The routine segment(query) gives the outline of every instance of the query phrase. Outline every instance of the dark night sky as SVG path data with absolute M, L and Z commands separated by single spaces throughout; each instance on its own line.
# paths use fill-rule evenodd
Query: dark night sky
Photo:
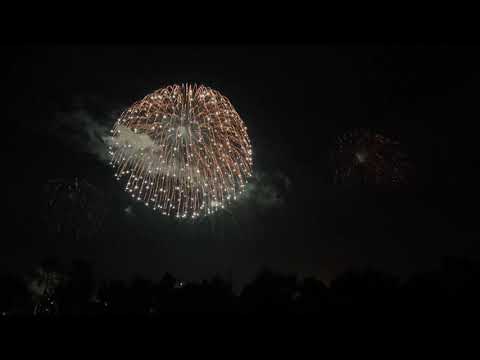
M 263 265 L 282 271 L 313 275 L 326 280 L 348 267 L 370 265 L 402 275 L 414 270 L 431 268 L 445 255 L 466 255 L 478 257 L 480 250 L 476 220 L 478 199 L 477 146 L 478 135 L 475 125 L 479 118 L 480 53 L 478 48 L 447 45 L 384 46 L 338 45 L 174 46 L 170 45 L 142 46 L 20 46 L 11 48 L 4 85 L 7 102 L 3 122 L 6 133 L 3 176 L 9 236 L 2 236 L 0 262 L 9 269 L 24 270 L 48 255 L 56 255 L 66 261 L 76 256 L 92 260 L 99 276 L 128 278 L 137 273 L 158 280 L 166 270 L 185 279 L 203 279 L 217 272 L 224 274 L 231 271 L 234 280 L 243 281 L 250 277 Z M 90 128 L 111 127 L 116 114 L 146 94 L 168 84 L 186 82 L 201 83 L 216 89 L 229 98 L 248 126 L 254 152 L 255 172 L 289 179 L 291 186 L 279 192 L 282 203 L 277 206 L 256 205 L 254 200 L 240 207 L 233 218 L 226 216 L 213 223 L 207 221 L 196 225 L 175 223 L 136 204 L 132 206 L 134 216 L 127 215 L 124 210 L 130 203 L 120 186 L 114 182 L 111 169 L 89 152 L 84 142 Z M 354 127 L 367 127 L 400 141 L 407 150 L 417 171 L 412 186 L 393 191 L 333 186 L 327 154 L 337 136 Z M 107 194 L 108 215 L 101 236 L 77 242 L 71 239 L 55 240 L 44 236 L 40 219 L 41 188 L 47 179 L 73 176 L 83 177 Z M 79 124 L 79 112 L 90 121 Z

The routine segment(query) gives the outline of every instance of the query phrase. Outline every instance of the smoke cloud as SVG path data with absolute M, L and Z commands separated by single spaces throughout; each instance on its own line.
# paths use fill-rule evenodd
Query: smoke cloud
M 291 189 L 291 181 L 289 177 L 283 173 L 279 171 L 272 173 L 257 171 L 254 175 L 253 179 L 249 182 L 245 188 L 245 192 L 243 195 L 243 201 L 247 202 L 258 208 L 268 209 L 269 208 L 277 208 L 283 206 L 285 203 L 285 197 Z
M 92 154 L 99 162 L 106 163 L 110 160 L 108 152 L 108 141 L 110 137 L 110 130 L 117 116 L 118 111 L 114 111 L 108 112 L 101 109 L 106 107 L 98 105 L 99 101 L 94 99 L 75 99 L 69 110 L 56 110 L 50 120 L 38 128 L 42 131 L 45 131 L 48 136 L 57 140 L 73 150 L 77 152 Z

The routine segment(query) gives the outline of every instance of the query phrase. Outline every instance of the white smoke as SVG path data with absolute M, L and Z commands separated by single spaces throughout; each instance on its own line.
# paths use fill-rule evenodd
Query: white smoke
M 112 147 L 115 151 L 119 151 L 125 158 L 141 156 L 148 166 L 149 169 L 152 173 L 170 175 L 178 172 L 178 169 L 182 167 L 179 160 L 174 156 L 167 161 L 158 155 L 162 153 L 162 149 L 148 134 L 142 133 L 137 133 L 136 131 L 122 125 L 117 126 L 118 132 L 114 138 L 112 135 L 102 137 L 103 143 L 108 147 Z M 189 165 L 188 171 L 187 168 L 182 175 L 191 177 L 201 181 L 205 181 L 197 166 Z
M 145 150 L 149 149 L 154 150 L 159 148 L 148 134 L 137 133 L 127 127 L 120 125 L 117 129 L 119 130 L 119 134 L 114 138 L 111 136 L 102 136 L 102 139 L 105 144 L 109 146 L 119 146 L 124 148 L 128 155 L 131 155 L 145 149 Z
M 54 117 L 53 121 L 47 124 L 47 133 L 51 136 L 59 140 L 68 146 L 73 148 L 77 151 L 89 153 L 93 155 L 101 162 L 109 162 L 108 149 L 105 140 L 108 136 L 111 127 L 105 124 L 112 121 L 108 116 L 100 117 L 94 115 L 85 108 L 77 108 L 70 112 L 57 112 Z
M 243 200 L 254 204 L 255 207 L 264 209 L 280 207 L 284 205 L 286 200 L 285 197 L 290 190 L 291 185 L 291 181 L 288 176 L 280 172 L 272 174 L 266 172 L 256 171 L 253 178 L 245 187 L 245 191 L 242 195 Z

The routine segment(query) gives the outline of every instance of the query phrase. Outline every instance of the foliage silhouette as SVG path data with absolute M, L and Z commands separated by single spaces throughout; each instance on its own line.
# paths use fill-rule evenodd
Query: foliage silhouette
M 126 316 L 161 317 L 163 313 L 188 312 L 317 312 L 322 313 L 339 307 L 373 311 L 392 310 L 413 310 L 441 306 L 443 310 L 477 306 L 480 299 L 480 267 L 478 262 L 467 258 L 445 257 L 436 271 L 413 273 L 405 282 L 389 274 L 372 268 L 348 270 L 338 275 L 328 286 L 314 277 L 299 278 L 297 274 L 283 274 L 267 268 L 261 269 L 250 283 L 246 284 L 238 296 L 233 291 L 232 282 L 217 274 L 210 279 L 199 282 L 190 282 L 177 279 L 169 273 L 165 273 L 161 280 L 156 282 L 137 276 L 129 283 L 120 280 L 104 281 L 96 284 L 92 264 L 81 260 L 75 260 L 68 266 L 63 266 L 56 258 L 47 259 L 24 277 L 1 271 L 0 278 L 2 289 L 0 300 L 0 316 Z

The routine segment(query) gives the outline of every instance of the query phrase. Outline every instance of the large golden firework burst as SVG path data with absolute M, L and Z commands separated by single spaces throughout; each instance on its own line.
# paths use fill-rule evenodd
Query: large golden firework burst
M 243 190 L 251 175 L 252 163 L 252 152 L 247 130 L 241 118 L 227 98 L 209 87 L 185 84 L 168 86 L 149 94 L 122 113 L 112 129 L 109 150 L 112 165 L 115 169 L 115 177 L 119 180 L 126 179 L 125 190 L 135 199 L 165 215 L 172 215 L 178 218 L 196 218 L 203 215 L 207 215 L 225 207 L 229 201 L 236 200 Z

